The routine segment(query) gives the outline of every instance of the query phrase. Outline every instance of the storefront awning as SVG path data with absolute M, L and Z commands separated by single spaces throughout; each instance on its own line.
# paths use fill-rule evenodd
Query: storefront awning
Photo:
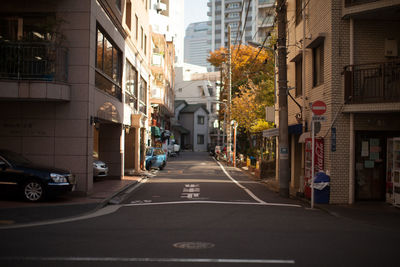
M 151 132 L 154 137 L 161 137 L 161 133 L 160 128 L 156 126 L 152 126 L 151 128 Z
M 302 134 L 302 124 L 296 124 L 292 125 L 289 125 L 288 128 L 288 133 L 291 134 L 298 135 Z M 263 133 L 263 137 L 270 137 L 279 136 L 279 128 L 274 128 L 272 129 L 264 130 Z

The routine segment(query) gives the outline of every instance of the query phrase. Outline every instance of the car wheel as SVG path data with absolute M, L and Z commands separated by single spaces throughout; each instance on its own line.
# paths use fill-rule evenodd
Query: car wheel
M 148 166 L 146 163 L 146 169 L 149 171 L 151 169 L 151 165 L 153 164 L 149 163 Z
M 44 189 L 43 185 L 39 182 L 34 180 L 31 180 L 24 184 L 23 189 L 23 195 L 24 199 L 30 202 L 36 202 L 42 200 L 44 197 L 45 192 Z
M 163 165 L 160 165 L 159 169 L 162 170 L 163 170 L 166 165 L 166 164 L 165 160 L 162 164 Z

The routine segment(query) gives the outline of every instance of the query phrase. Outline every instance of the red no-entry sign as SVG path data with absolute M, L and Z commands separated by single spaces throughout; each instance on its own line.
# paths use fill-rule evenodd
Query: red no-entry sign
M 311 107 L 312 112 L 316 115 L 323 115 L 326 111 L 327 107 L 325 103 L 322 101 L 317 101 L 313 102 L 313 103 Z

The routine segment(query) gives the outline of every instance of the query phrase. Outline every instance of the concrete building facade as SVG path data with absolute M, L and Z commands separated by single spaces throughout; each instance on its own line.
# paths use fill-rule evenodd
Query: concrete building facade
M 295 101 L 289 98 L 289 132 L 291 171 L 291 193 L 307 193 L 307 177 L 310 172 L 308 143 L 306 138 L 310 136 L 312 114 L 310 106 L 318 100 L 326 103 L 325 121 L 321 121 L 321 126 L 316 135 L 322 141 L 323 149 L 321 169 L 329 174 L 331 179 L 330 204 L 343 204 L 366 200 L 393 201 L 394 184 L 392 169 L 391 138 L 400 136 L 400 63 L 399 59 L 400 33 L 398 29 L 400 25 L 400 1 L 362 1 L 332 0 L 323 2 L 294 0 L 287 2 L 288 29 L 287 36 L 288 47 L 287 66 L 289 91 Z M 290 131 L 299 125 L 304 131 Z
M 206 143 L 215 144 L 218 142 L 218 131 L 217 133 L 218 125 L 218 114 L 219 106 L 218 102 L 220 93 L 220 74 L 217 72 L 207 72 L 207 68 L 189 64 L 185 64 L 182 66 L 177 66 L 175 69 L 176 76 L 175 81 L 175 100 L 185 100 L 189 105 L 194 104 L 202 104 L 209 113 L 207 116 L 207 121 L 208 123 L 207 128 L 209 132 L 206 137 Z
M 89 195 L 93 188 L 93 155 L 95 154 L 109 166 L 109 176 L 120 179 L 128 169 L 139 172 L 147 139 L 148 96 L 150 71 L 148 66 L 150 29 L 148 18 L 148 7 L 145 1 L 115 0 L 93 0 L 35 1 L 29 4 L 25 1 L 15 0 L 3 5 L 0 17 L 2 22 L 0 37 L 0 49 L 3 56 L 7 55 L 6 59 L 2 60 L 0 69 L 0 147 L 20 153 L 37 163 L 71 170 L 77 176 L 77 191 Z

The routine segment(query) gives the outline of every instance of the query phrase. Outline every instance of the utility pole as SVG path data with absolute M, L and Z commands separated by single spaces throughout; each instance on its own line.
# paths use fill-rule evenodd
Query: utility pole
M 228 91 L 227 94 L 228 94 L 227 98 L 228 102 L 228 110 L 227 131 L 227 159 L 228 164 L 230 163 L 231 159 L 231 142 L 232 144 L 231 135 L 231 126 L 230 124 L 231 120 L 231 93 L 232 81 L 231 77 L 232 73 L 231 58 L 231 28 L 229 24 L 228 27 L 228 33 L 227 37 L 228 45 L 228 83 L 227 87 Z
M 288 131 L 288 111 L 287 88 L 287 65 L 286 58 L 287 54 L 286 41 L 286 35 L 287 13 L 286 0 L 278 0 L 277 3 L 276 9 L 278 25 L 278 38 L 277 42 L 278 46 L 277 48 L 278 52 L 278 68 L 279 78 L 278 82 L 279 92 L 278 97 L 279 95 L 279 186 L 280 184 L 279 192 L 282 197 L 289 197 L 289 185 L 290 181 L 289 160 Z

